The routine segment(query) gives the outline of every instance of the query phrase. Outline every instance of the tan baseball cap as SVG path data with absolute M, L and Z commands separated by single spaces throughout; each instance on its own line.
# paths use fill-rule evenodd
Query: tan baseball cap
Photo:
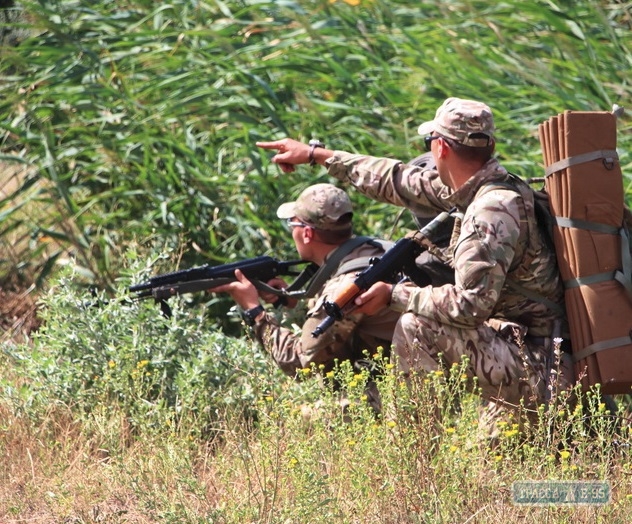
M 327 230 L 344 230 L 350 227 L 352 215 L 352 204 L 346 192 L 330 184 L 323 183 L 308 187 L 302 192 L 296 201 L 282 204 L 277 211 L 277 216 L 282 219 L 289 219 L 295 217 L 318 229 Z
M 434 132 L 454 140 L 464 145 L 474 147 L 486 147 L 494 137 L 494 123 L 491 109 L 485 104 L 480 102 L 452 97 L 447 99 L 437 110 L 433 120 L 421 124 L 418 129 L 419 135 L 426 136 Z M 485 136 L 476 136 L 480 134 Z

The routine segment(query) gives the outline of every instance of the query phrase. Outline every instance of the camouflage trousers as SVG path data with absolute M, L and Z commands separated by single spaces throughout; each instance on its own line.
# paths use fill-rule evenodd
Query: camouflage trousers
M 491 320 L 476 328 L 467 329 L 443 324 L 411 313 L 404 313 L 396 326 L 393 341 L 393 350 L 399 370 L 408 376 L 414 373 L 430 372 L 439 368 L 461 362 L 464 356 L 469 360 L 467 372 L 470 378 L 476 377 L 484 399 L 517 407 L 522 403 L 528 409 L 533 409 L 547 399 L 547 377 L 549 369 L 550 338 L 531 339 L 524 337 L 524 328 L 517 324 Z M 568 378 L 573 376 L 571 359 L 563 359 L 562 366 L 558 371 L 555 387 L 559 390 L 567 388 L 573 381 Z

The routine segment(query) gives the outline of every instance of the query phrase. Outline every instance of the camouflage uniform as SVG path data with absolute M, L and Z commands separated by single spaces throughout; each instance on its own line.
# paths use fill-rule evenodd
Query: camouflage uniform
M 344 319 L 336 322 L 320 336 L 314 338 L 311 333 L 327 316 L 323 306 L 325 301 L 334 300 L 356 273 L 368 266 L 370 258 L 382 256 L 389 243 L 370 239 L 354 248 L 339 261 L 336 270 L 308 302 L 308 312 L 300 333 L 280 325 L 275 316 L 267 313 L 253 326 L 255 337 L 285 373 L 294 377 L 299 369 L 322 365 L 325 372 L 333 369 L 337 361 L 351 361 L 357 370 L 366 364 L 365 351 L 372 357 L 381 347 L 383 356 L 389 357 L 394 329 L 399 317 L 399 313 L 387 309 L 374 316 L 353 313 L 346 315 Z M 306 189 L 295 202 L 283 203 L 276 212 L 280 219 L 298 218 L 306 224 L 322 231 L 339 231 L 351 233 L 352 204 L 344 191 L 330 184 L 317 184 Z M 379 402 L 374 386 L 370 384 L 367 394 L 374 409 L 379 410 Z M 326 255 L 325 264 L 336 254 L 336 250 L 344 249 L 345 242 Z
M 377 315 L 369 317 L 361 314 L 349 314 L 343 320 L 335 322 L 332 327 L 318 337 L 312 337 L 311 333 L 327 315 L 323 307 L 325 301 L 334 299 L 345 286 L 346 282 L 354 277 L 356 270 L 349 273 L 334 273 L 315 297 L 309 300 L 307 317 L 299 334 L 287 328 L 281 327 L 273 315 L 266 313 L 262 320 L 256 323 L 254 332 L 257 339 L 285 373 L 293 377 L 298 369 L 309 367 L 312 363 L 318 365 L 323 364 L 327 371 L 333 368 L 335 360 L 348 360 L 355 362 L 364 358 L 363 351 L 368 351 L 369 355 L 374 355 L 381 346 L 385 355 L 389 354 L 394 329 L 399 317 L 399 313 L 387 309 Z M 346 263 L 355 259 L 379 256 L 383 253 L 381 247 L 364 243 L 342 259 L 340 266 L 343 270 Z
M 455 273 L 455 283 L 438 287 L 394 286 L 390 308 L 402 313 L 393 340 L 399 366 L 403 371 L 420 370 L 431 371 L 439 367 L 439 352 L 447 365 L 459 361 L 462 356 L 469 356 L 471 377 L 475 375 L 486 399 L 501 399 L 516 405 L 523 399 L 529 406 L 544 399 L 548 347 L 555 320 L 562 320 L 563 313 L 551 309 L 533 296 L 538 295 L 559 306 L 563 305 L 563 289 L 553 249 L 545 242 L 534 213 L 533 192 L 525 183 L 510 175 L 495 159 L 491 159 L 463 185 L 455 191 L 442 183 L 436 171 L 404 164 L 396 160 L 337 152 L 325 163 L 330 174 L 341 180 L 350 182 L 364 194 L 377 200 L 405 207 L 422 217 L 456 207 L 463 215 L 459 233 L 452 241 L 448 250 Z M 420 134 L 434 132 L 464 144 L 479 147 L 485 139 L 479 132 L 493 138 L 493 120 L 488 107 L 476 102 L 448 99 L 438 111 L 435 120 L 421 125 Z

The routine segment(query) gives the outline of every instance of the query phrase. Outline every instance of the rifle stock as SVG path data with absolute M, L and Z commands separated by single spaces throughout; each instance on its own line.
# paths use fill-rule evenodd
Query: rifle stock
M 448 219 L 453 210 L 442 212 L 423 228 L 412 235 L 399 240 L 380 257 L 371 260 L 368 267 L 356 275 L 355 279 L 348 285 L 331 301 L 325 301 L 324 306 L 327 316 L 316 328 L 312 333 L 312 337 L 318 337 L 333 325 L 336 320 L 340 320 L 355 308 L 354 299 L 377 282 L 394 282 L 399 275 L 408 273 L 415 265 L 415 260 L 432 240 L 433 235 L 440 225 Z

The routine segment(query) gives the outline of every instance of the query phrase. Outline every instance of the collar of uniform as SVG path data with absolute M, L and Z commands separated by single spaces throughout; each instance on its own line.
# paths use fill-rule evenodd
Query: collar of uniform
M 470 205 L 481 186 L 490 182 L 498 181 L 502 181 L 506 179 L 508 175 L 508 171 L 499 164 L 498 160 L 492 158 L 462 186 L 448 197 L 447 200 L 451 205 L 460 209 L 465 209 Z

